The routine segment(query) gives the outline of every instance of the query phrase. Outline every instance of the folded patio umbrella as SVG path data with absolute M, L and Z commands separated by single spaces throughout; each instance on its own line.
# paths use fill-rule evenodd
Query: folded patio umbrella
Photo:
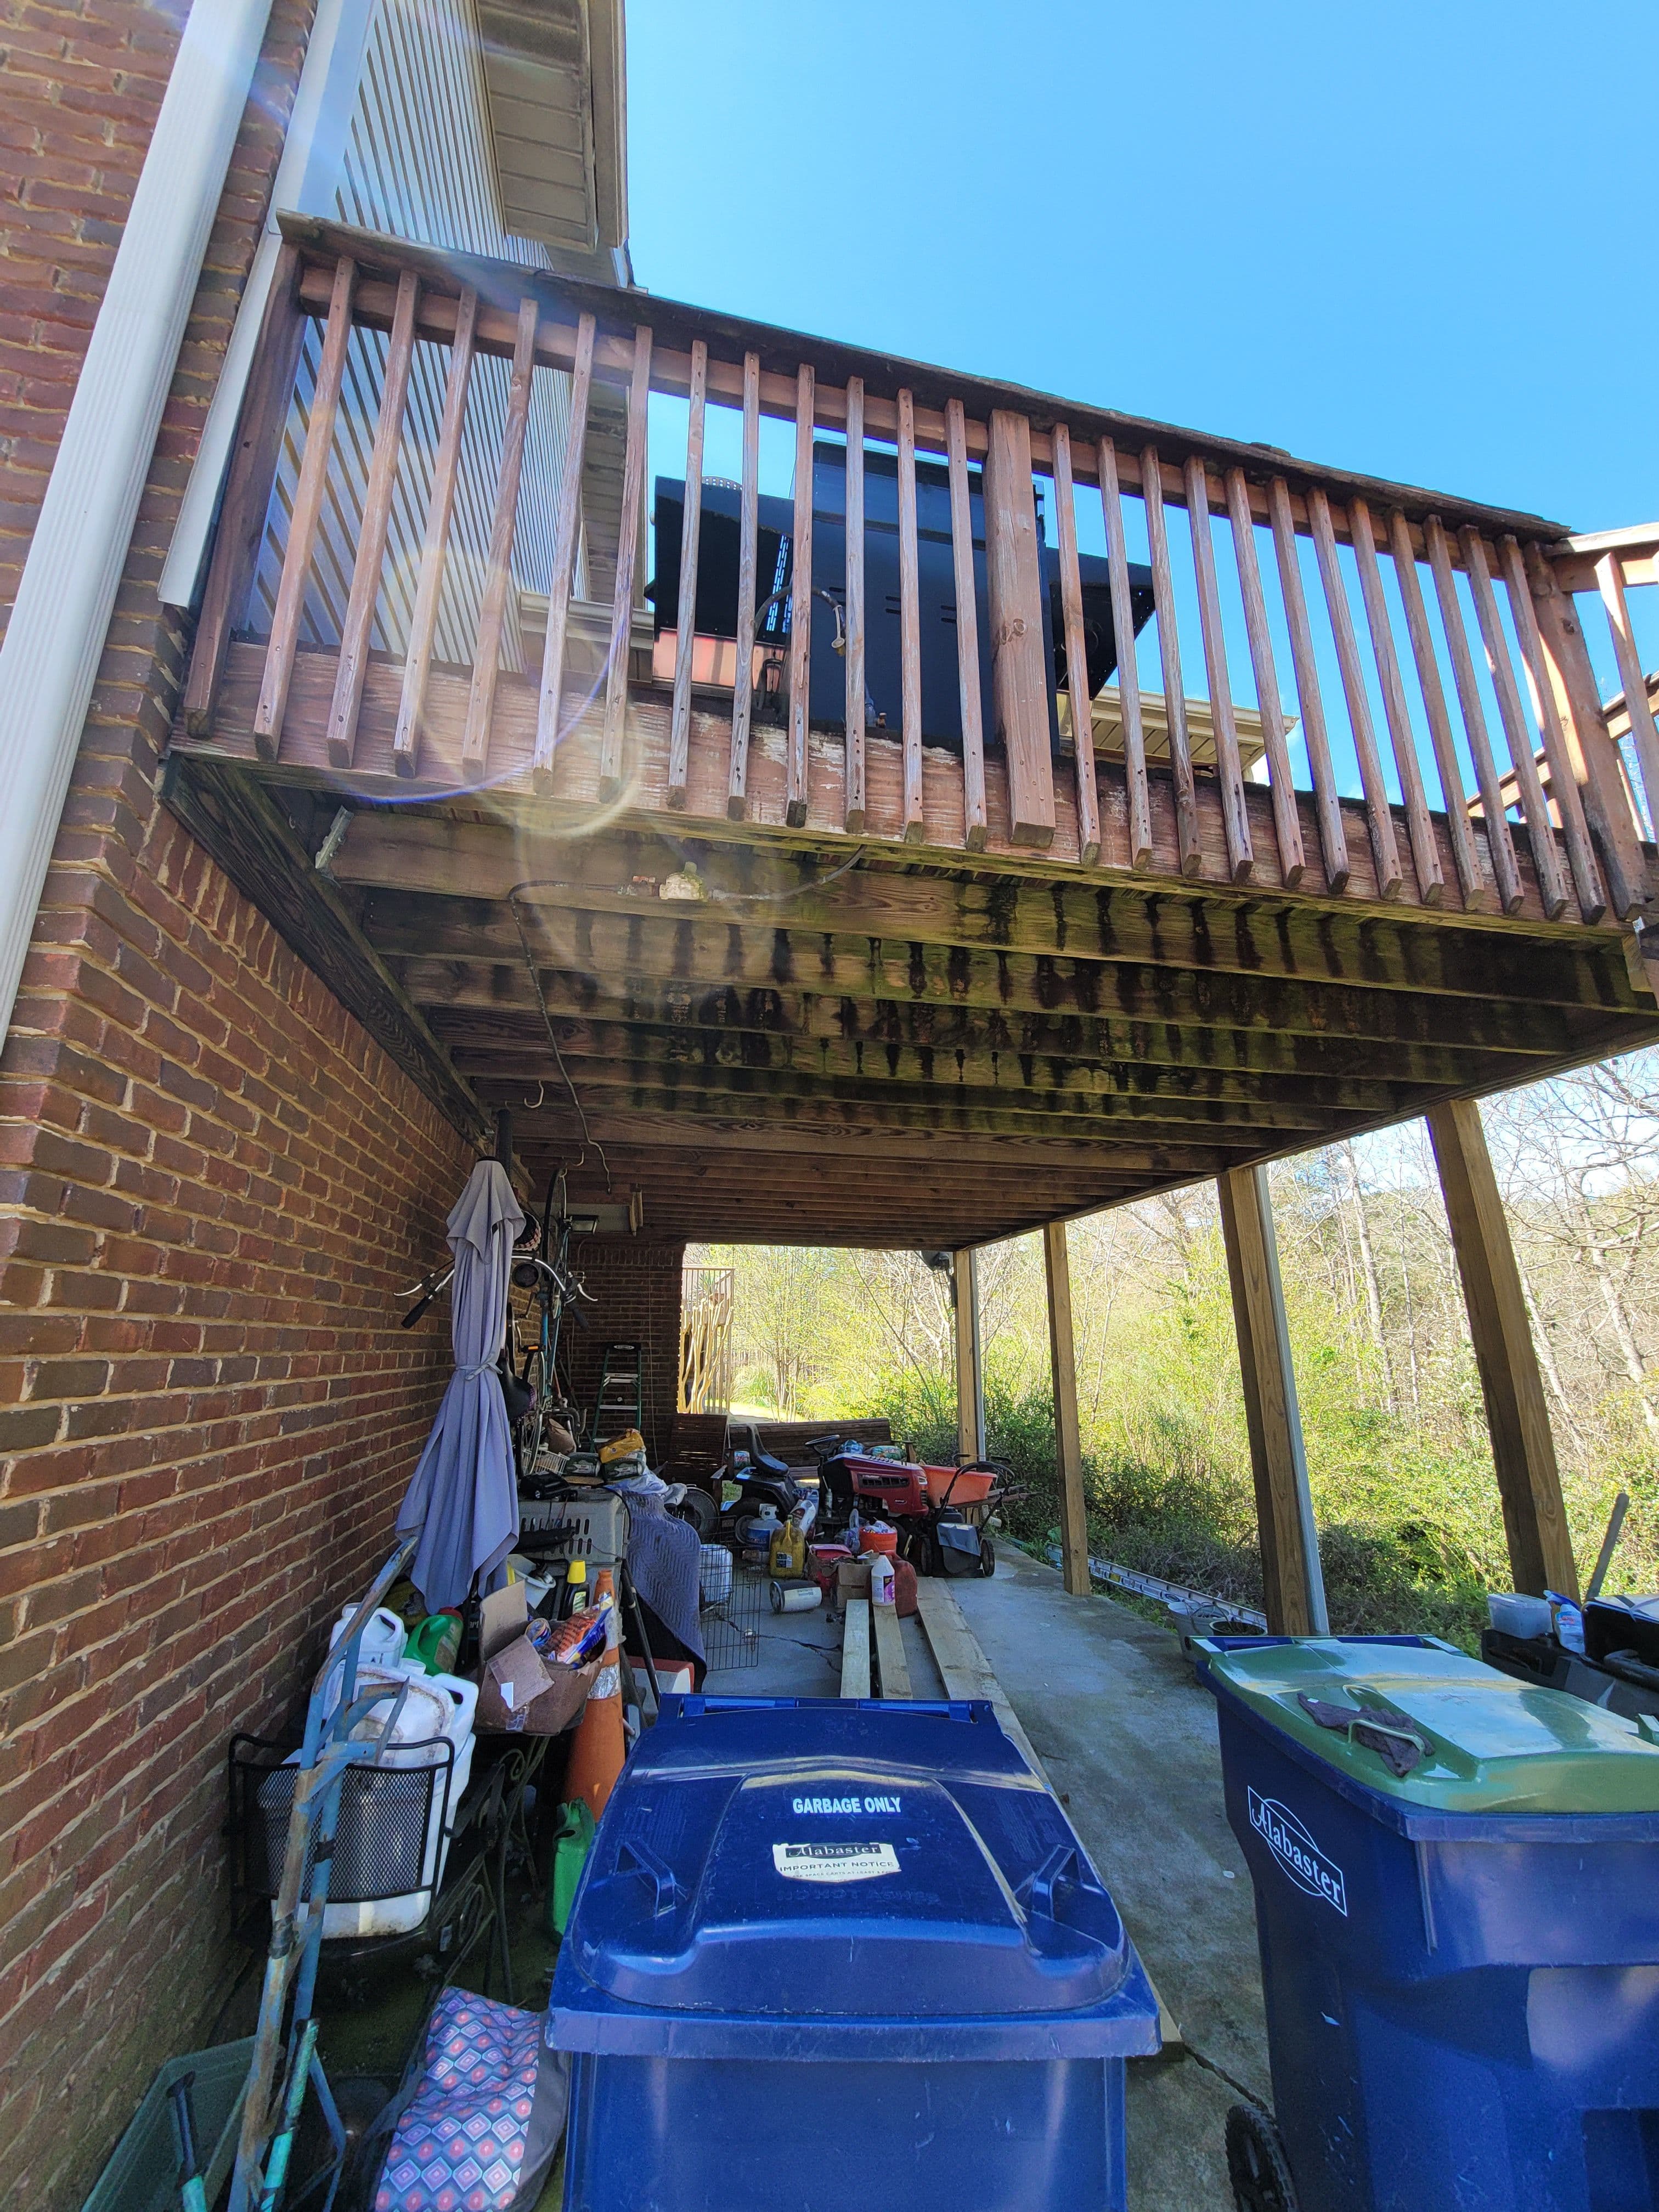
M 492 1159 L 479 1162 L 447 1219 L 447 1236 L 455 1259 L 452 1292 L 452 1336 L 456 1367 L 396 1520 L 399 1535 L 420 1534 L 410 1577 L 431 1611 L 459 1607 L 477 1577 L 487 1578 L 501 1565 L 517 1541 L 520 1523 L 516 1476 L 508 1420 L 495 1364 L 503 1342 L 514 1243 L 526 1219 L 501 1163 Z

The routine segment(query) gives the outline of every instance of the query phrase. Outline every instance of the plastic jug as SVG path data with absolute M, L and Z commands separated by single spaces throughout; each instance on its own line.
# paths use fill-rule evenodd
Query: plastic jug
M 891 1557 L 884 1553 L 876 1553 L 868 1555 L 870 1561 L 870 1596 L 872 1606 L 892 1607 L 896 1601 L 894 1565 Z
M 404 1655 L 408 1636 L 404 1623 L 396 1613 L 385 1607 L 377 1608 L 364 1626 L 358 1647 L 361 1663 L 394 1664 Z M 355 1604 L 345 1607 L 330 1634 L 330 1650 L 336 1648 L 358 1610 Z
M 806 1540 L 800 1509 L 797 1508 L 771 1538 L 769 1550 L 769 1568 L 773 1577 L 786 1581 L 798 1579 L 805 1574 Z
M 459 1614 L 444 1613 L 427 1615 L 410 1635 L 405 1650 L 397 1656 L 421 1665 L 428 1673 L 434 1675 L 449 1673 L 459 1654 L 463 1624 Z

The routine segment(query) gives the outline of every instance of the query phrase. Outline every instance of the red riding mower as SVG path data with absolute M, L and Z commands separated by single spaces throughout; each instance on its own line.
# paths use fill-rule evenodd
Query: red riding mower
M 1011 1487 L 1012 1471 L 1004 1462 L 987 1460 L 951 1468 L 878 1457 L 853 1443 L 826 1437 L 808 1446 L 818 1465 L 821 1504 L 815 1534 L 830 1535 L 845 1528 L 856 1510 L 861 1521 L 886 1520 L 899 1532 L 898 1553 L 921 1574 L 949 1577 L 991 1576 L 995 1565 L 994 1544 L 979 1524 L 996 1506 L 1024 1493 Z M 972 1522 L 964 1508 L 984 1509 Z

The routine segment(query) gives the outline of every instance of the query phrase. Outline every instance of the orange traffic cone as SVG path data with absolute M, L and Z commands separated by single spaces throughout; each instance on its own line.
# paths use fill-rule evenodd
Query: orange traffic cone
M 624 1740 L 618 1657 L 620 1624 L 616 1607 L 613 1579 L 609 1570 L 601 1570 L 595 1578 L 594 1603 L 610 1601 L 610 1640 L 597 1681 L 589 1694 L 568 1759 L 564 1790 L 566 1803 L 580 1800 L 587 1804 L 596 1821 L 602 1814 L 624 1764 Z

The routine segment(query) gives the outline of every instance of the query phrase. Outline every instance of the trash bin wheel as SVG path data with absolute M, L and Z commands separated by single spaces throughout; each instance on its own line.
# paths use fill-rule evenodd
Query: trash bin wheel
M 1240 2103 L 1231 2107 L 1225 2125 L 1225 2144 L 1228 2168 L 1237 2212 L 1296 2212 L 1297 2202 L 1292 2178 L 1279 2130 L 1268 2115 L 1253 2105 Z

